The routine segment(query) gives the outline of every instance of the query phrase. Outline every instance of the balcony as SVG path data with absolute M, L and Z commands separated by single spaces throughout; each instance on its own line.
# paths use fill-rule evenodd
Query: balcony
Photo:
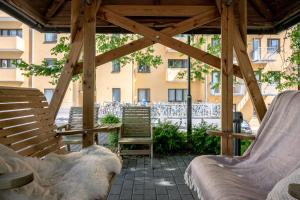
M 17 36 L 1 36 L 0 39 L 0 51 L 13 52 L 24 52 L 24 40 L 21 38 Z
M 275 62 L 279 53 L 277 48 L 275 47 L 260 48 L 262 47 L 256 49 L 251 52 L 252 62 L 255 63 L 262 63 Z
M 233 86 L 233 95 L 236 96 L 241 96 L 245 94 L 245 89 L 246 91 L 244 83 L 235 83 Z M 210 84 L 211 92 L 212 95 L 215 96 L 220 96 L 221 94 L 221 89 L 220 87 L 214 88 L 213 89 L 213 84 Z
M 24 75 L 23 75 L 21 70 L 16 68 L 0 68 L 0 82 L 24 82 Z
M 172 82 L 184 82 L 188 80 L 185 78 L 181 78 L 183 79 L 178 78 L 178 74 L 182 72 L 184 72 L 188 69 L 184 68 L 168 68 L 167 70 L 166 79 L 167 81 Z

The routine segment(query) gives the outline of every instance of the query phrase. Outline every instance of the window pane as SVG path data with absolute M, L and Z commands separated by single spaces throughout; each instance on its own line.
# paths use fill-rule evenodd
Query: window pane
M 1 64 L 2 68 L 7 68 L 8 66 L 8 60 L 4 59 L 1 61 Z
M 55 60 L 57 59 L 51 58 L 46 58 L 45 60 L 48 66 L 51 66 L 55 64 Z
M 48 103 L 50 103 L 54 93 L 54 89 L 44 89 L 44 94 Z
M 48 42 L 56 42 L 57 40 L 57 34 L 55 33 L 45 33 L 45 41 Z
M 113 60 L 112 63 L 112 72 L 120 72 L 120 64 L 119 60 Z
M 8 30 L 2 30 L 2 36 L 8 36 Z
M 179 102 L 183 101 L 183 90 L 179 89 L 177 89 L 176 92 L 176 101 L 180 101 Z
M 168 92 L 168 101 L 170 102 L 174 102 L 176 100 L 175 97 L 175 90 L 173 89 L 169 89 Z
M 120 88 L 113 88 L 112 90 L 113 96 L 112 94 L 113 98 L 112 100 L 116 102 L 120 102 L 121 100 L 121 93 Z
M 186 59 L 169 59 L 168 62 L 168 68 L 187 68 L 188 66 L 188 60 Z
M 187 98 L 188 90 L 186 89 L 183 90 L 184 97 L 184 101 L 187 101 Z
M 10 30 L 10 36 L 16 36 L 17 34 L 17 30 Z
M 150 102 L 150 89 L 138 89 L 138 101 L 141 102 Z
M 150 67 L 142 63 L 140 64 L 139 64 L 138 68 L 138 72 L 143 73 L 150 73 Z

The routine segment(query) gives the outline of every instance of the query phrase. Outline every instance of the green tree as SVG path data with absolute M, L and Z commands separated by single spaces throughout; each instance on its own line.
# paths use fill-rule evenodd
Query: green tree
M 55 47 L 51 48 L 51 55 L 55 56 L 56 58 L 53 64 L 50 65 L 49 66 L 45 59 L 40 65 L 34 64 L 30 64 L 24 61 L 18 62 L 20 63 L 15 63 L 17 67 L 24 70 L 24 76 L 46 76 L 51 77 L 51 84 L 56 84 L 63 68 L 63 67 L 67 60 L 70 49 L 70 37 L 61 37 Z M 97 54 L 104 53 L 119 47 L 132 41 L 140 38 L 140 35 L 128 34 L 110 34 L 112 35 L 104 34 L 96 34 L 96 50 Z M 144 49 L 122 57 L 118 59 L 123 66 L 129 63 L 136 63 L 146 65 L 152 67 L 156 67 L 162 64 L 162 60 L 161 56 L 154 54 L 154 50 L 153 45 Z M 78 75 L 73 77 L 73 80 L 77 80 L 80 75 Z

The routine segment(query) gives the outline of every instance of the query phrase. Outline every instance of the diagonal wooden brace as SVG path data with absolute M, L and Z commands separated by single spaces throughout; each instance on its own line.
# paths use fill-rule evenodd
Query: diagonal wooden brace
M 200 49 L 191 46 L 185 43 L 175 39 L 166 34 L 152 29 L 142 24 L 136 22 L 128 18 L 121 16 L 106 8 L 103 7 L 101 15 L 102 19 L 135 33 L 142 35 L 150 39 L 156 43 L 160 43 L 166 46 L 185 54 L 219 69 L 220 69 L 220 65 L 221 61 L 218 57 L 212 55 Z M 241 78 L 242 76 L 239 71 L 238 66 L 234 66 L 234 75 L 235 75 Z

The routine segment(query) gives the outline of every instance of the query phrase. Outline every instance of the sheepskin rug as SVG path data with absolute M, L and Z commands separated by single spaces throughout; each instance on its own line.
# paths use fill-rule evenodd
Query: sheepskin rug
M 100 146 L 94 145 L 77 152 L 70 153 L 66 155 L 60 155 L 52 153 L 42 159 L 26 157 L 22 157 L 12 150 L 3 145 L 0 145 L 0 172 L 18 172 L 28 170 L 32 171 L 34 174 L 34 181 L 27 185 L 17 189 L 13 189 L 4 191 L 0 191 L 0 199 L 3 200 L 90 200 L 99 199 L 103 197 L 107 194 L 109 186 L 109 182 L 107 175 L 112 172 L 117 174 L 120 173 L 121 167 L 121 162 L 117 156 L 108 149 Z

